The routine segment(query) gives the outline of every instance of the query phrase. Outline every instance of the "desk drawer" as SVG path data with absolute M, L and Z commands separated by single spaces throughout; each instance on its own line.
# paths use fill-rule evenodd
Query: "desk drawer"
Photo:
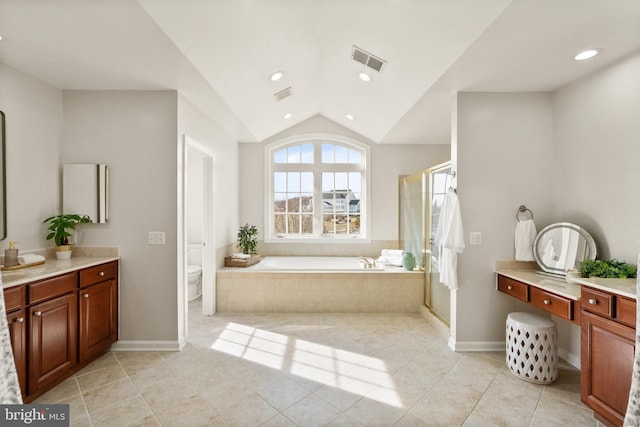
M 6 309 L 7 313 L 13 310 L 21 308 L 26 303 L 25 290 L 25 286 L 21 285 L 5 289 L 4 290 L 4 297 Z
M 512 279 L 504 276 L 498 275 L 498 290 L 523 301 L 528 302 L 529 300 L 529 286 L 526 284 Z
M 583 310 L 604 316 L 610 318 L 614 318 L 615 308 L 615 297 L 612 295 L 595 289 L 582 286 L 581 291 L 581 306 Z
M 118 264 L 117 260 L 112 262 L 84 269 L 80 271 L 80 287 L 84 288 L 91 285 L 102 282 L 109 279 L 116 279 L 118 275 Z
M 32 304 L 40 302 L 59 296 L 77 289 L 78 280 L 77 279 L 77 272 L 69 273 L 28 285 L 28 290 L 29 304 Z
M 625 297 L 617 296 L 617 311 L 616 315 L 618 321 L 634 328 L 635 328 L 636 324 L 636 301 Z
M 569 299 L 550 293 L 535 287 L 531 287 L 530 292 L 530 303 L 534 306 L 549 312 L 559 317 L 569 320 L 573 320 L 573 301 Z

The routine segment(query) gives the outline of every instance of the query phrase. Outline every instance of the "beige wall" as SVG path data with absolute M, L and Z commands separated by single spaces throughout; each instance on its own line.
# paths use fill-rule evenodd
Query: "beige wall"
M 500 94 L 492 93 L 460 93 L 457 100 L 457 185 L 464 227 L 466 248 L 459 258 L 459 284 L 454 331 L 457 349 L 475 349 L 498 348 L 504 344 L 504 325 L 506 314 L 516 307 L 515 299 L 495 291 L 494 261 L 514 258 L 514 232 L 518 207 L 524 204 L 534 212 L 536 224 L 540 226 L 553 218 L 553 203 L 550 193 L 553 155 L 552 100 L 549 93 Z M 482 245 L 469 245 L 469 232 L 482 232 Z
M 5 65 L 0 64 L 0 108 L 6 115 L 6 189 L 7 211 L 7 237 L 2 243 L 3 250 L 10 241 L 16 241 L 19 250 L 33 250 L 53 245 L 45 241 L 46 227 L 42 222 L 45 218 L 58 213 L 61 203 L 61 177 L 60 160 L 62 140 L 62 120 L 63 110 L 62 91 Z
M 264 174 L 264 145 L 292 135 L 307 133 L 326 133 L 337 134 L 354 138 L 369 144 L 371 148 L 371 201 L 370 221 L 371 225 L 371 244 L 316 244 L 260 243 L 259 252 L 266 254 L 291 255 L 355 255 L 378 256 L 382 248 L 396 247 L 398 238 L 398 176 L 411 174 L 450 159 L 450 148 L 448 144 L 436 145 L 378 145 L 321 116 L 317 116 L 259 144 L 240 144 L 240 224 L 248 223 L 256 225 L 261 233 L 258 239 L 263 240 L 265 201 L 263 178 Z
M 64 91 L 64 132 L 63 163 L 106 163 L 110 170 L 110 215 L 108 224 L 85 227 L 83 245 L 119 246 L 121 256 L 120 289 L 120 341 L 177 341 L 177 242 L 176 238 L 177 224 L 177 93 L 173 91 Z M 167 244 L 160 246 L 150 246 L 147 242 L 147 231 L 165 231 Z
M 640 239 L 640 227 L 638 223 L 640 208 L 637 186 L 640 180 L 640 51 L 598 73 L 570 84 L 554 94 L 554 138 L 556 145 L 554 160 L 554 181 L 551 188 L 558 211 L 557 219 L 571 221 L 587 228 L 597 242 L 600 256 L 606 258 L 617 258 L 635 264 L 638 254 Z

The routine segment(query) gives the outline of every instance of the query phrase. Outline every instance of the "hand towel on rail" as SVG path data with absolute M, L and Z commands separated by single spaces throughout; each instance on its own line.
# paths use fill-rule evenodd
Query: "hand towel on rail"
M 533 248 L 533 244 L 537 233 L 534 221 L 531 219 L 518 221 L 516 225 L 514 243 L 515 241 L 515 259 L 519 261 L 534 261 Z

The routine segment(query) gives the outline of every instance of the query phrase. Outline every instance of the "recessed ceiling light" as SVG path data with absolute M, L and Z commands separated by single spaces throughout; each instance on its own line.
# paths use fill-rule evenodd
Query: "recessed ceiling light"
M 358 75 L 358 76 L 362 81 L 367 82 L 371 81 L 371 76 L 368 74 L 364 72 L 360 72 Z
M 345 118 L 346 117 L 349 120 L 353 121 L 355 117 L 351 114 L 346 114 Z
M 283 72 L 281 71 L 276 71 L 270 76 L 270 80 L 275 82 L 276 81 L 280 80 L 283 76 Z
M 578 61 L 586 60 L 592 58 L 598 54 L 600 50 L 594 49 L 590 49 L 580 52 L 573 58 Z
M 284 119 L 287 120 L 291 118 L 292 117 L 292 113 L 287 113 L 284 115 Z

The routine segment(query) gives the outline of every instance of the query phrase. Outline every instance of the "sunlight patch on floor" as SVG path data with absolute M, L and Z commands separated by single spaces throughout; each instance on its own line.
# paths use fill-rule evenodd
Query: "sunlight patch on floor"
M 394 407 L 403 407 L 400 397 L 395 390 L 395 386 L 383 360 L 377 358 L 300 339 L 290 339 L 288 336 L 236 323 L 228 323 L 211 347 L 212 349 L 271 368 L 285 371 L 302 378 L 335 387 L 342 391 L 370 398 Z

